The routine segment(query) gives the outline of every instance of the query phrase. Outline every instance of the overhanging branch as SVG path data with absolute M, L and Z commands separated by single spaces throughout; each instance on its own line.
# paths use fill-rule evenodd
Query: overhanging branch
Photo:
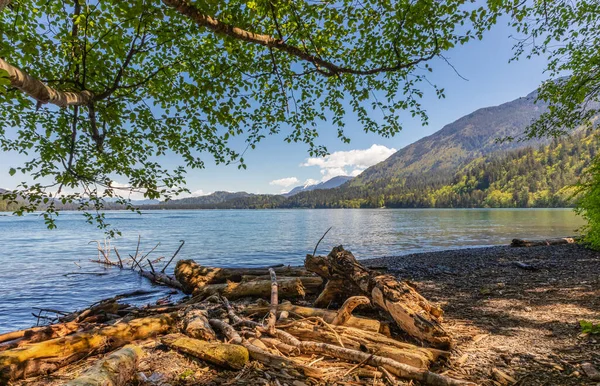
M 204 14 L 188 0 L 162 0 L 164 4 L 174 9 L 181 14 L 192 20 L 197 25 L 208 29 L 218 34 L 225 35 L 240 40 L 267 47 L 272 48 L 285 52 L 302 60 L 314 64 L 318 71 L 323 75 L 330 76 L 345 73 L 357 75 L 372 75 L 380 73 L 397 71 L 404 68 L 410 68 L 420 63 L 431 59 L 438 54 L 439 48 L 436 44 L 431 53 L 407 62 L 399 62 L 395 64 L 367 69 L 357 69 L 341 66 L 325 60 L 302 49 L 286 43 L 281 39 L 277 39 L 269 35 L 255 33 L 223 22 L 209 15 Z
M 48 86 L 39 80 L 31 76 L 20 69 L 8 63 L 4 59 L 0 58 L 0 68 L 8 72 L 9 78 L 12 86 L 20 90 L 41 103 L 49 103 L 60 107 L 75 106 L 81 106 L 89 104 L 94 95 L 89 91 L 73 92 L 60 91 Z

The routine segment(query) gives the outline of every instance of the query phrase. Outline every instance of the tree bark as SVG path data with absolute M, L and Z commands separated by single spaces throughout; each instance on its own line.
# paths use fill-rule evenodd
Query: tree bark
M 124 386 L 134 377 L 139 359 L 144 354 L 140 347 L 132 345 L 128 345 L 106 357 L 99 360 L 90 368 L 84 371 L 80 376 L 64 385 L 66 386 Z
M 441 325 L 442 310 L 432 305 L 413 288 L 404 282 L 400 282 L 390 275 L 382 275 L 375 271 L 370 270 L 361 265 L 349 251 L 344 250 L 342 246 L 334 247 L 328 257 L 307 255 L 304 266 L 310 271 L 328 280 L 343 280 L 360 288 L 364 295 L 370 296 L 374 305 L 389 313 L 399 327 L 410 335 L 418 339 L 440 348 L 448 348 L 451 344 L 451 339 Z
M 96 330 L 84 331 L 63 337 L 26 345 L 0 353 L 0 382 L 44 374 L 51 372 L 92 353 L 109 351 L 115 349 L 135 340 L 147 338 L 165 333 L 175 326 L 176 314 L 162 314 L 162 315 L 130 320 L 101 328 Z

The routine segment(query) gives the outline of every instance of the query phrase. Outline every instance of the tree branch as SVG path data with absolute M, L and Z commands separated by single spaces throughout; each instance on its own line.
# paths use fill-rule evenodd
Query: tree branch
M 431 59 L 437 55 L 439 50 L 436 39 L 435 46 L 431 53 L 416 59 L 406 62 L 399 62 L 394 65 L 384 66 L 367 69 L 357 69 L 340 66 L 309 53 L 295 46 L 287 44 L 281 39 L 276 39 L 269 35 L 255 33 L 223 22 L 209 15 L 204 14 L 188 0 L 162 0 L 164 4 L 174 9 L 181 14 L 189 18 L 199 26 L 206 28 L 218 34 L 228 36 L 232 38 L 283 51 L 302 60 L 314 64 L 322 75 L 328 76 L 332 76 L 344 73 L 359 75 L 372 75 L 380 73 L 396 71 L 405 68 L 409 68 L 423 62 Z
M 11 65 L 0 57 L 0 68 L 8 72 L 11 86 L 16 88 L 43 104 L 48 103 L 61 107 L 86 105 L 93 99 L 93 93 L 86 90 L 79 92 L 67 92 L 58 90 L 48 86 L 39 80 L 31 76 L 17 67 Z

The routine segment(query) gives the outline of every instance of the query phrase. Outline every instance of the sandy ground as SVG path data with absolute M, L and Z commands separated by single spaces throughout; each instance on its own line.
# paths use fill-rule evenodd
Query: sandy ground
M 509 384 L 497 370 L 512 378 L 520 385 L 600 385 L 600 380 L 589 379 L 581 365 L 587 362 L 600 371 L 600 335 L 583 336 L 579 323 L 581 319 L 600 323 L 600 254 L 575 245 L 525 248 L 497 247 L 456 250 L 368 260 L 368 264 L 388 267 L 388 272 L 411 281 L 420 292 L 430 300 L 441 304 L 445 312 L 445 325 L 457 340 L 456 349 L 448 365 L 447 373 L 485 385 Z M 530 269 L 518 268 L 516 262 L 526 263 Z

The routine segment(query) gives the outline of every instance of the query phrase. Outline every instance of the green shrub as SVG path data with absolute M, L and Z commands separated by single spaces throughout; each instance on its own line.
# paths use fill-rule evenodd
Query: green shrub
M 578 189 L 579 197 L 576 208 L 577 213 L 586 219 L 587 223 L 582 229 L 583 233 L 583 242 L 592 249 L 600 250 L 600 157 L 596 157 L 593 161 L 591 166 L 586 170 Z
M 594 324 L 591 322 L 583 320 L 579 321 L 582 332 L 582 333 L 593 334 L 600 334 L 600 324 Z

